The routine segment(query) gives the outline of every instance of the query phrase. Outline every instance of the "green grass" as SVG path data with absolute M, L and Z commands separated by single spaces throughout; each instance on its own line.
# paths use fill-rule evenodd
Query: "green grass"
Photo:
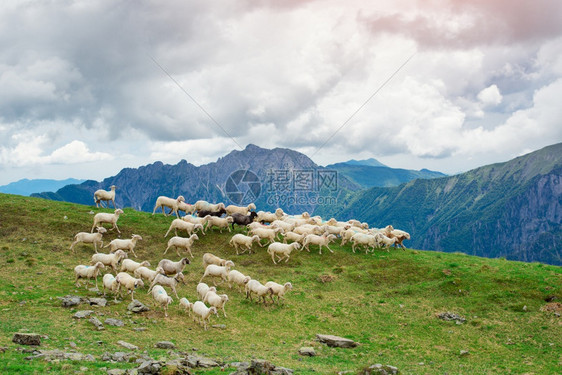
M 226 324 L 226 329 L 203 330 L 180 311 L 176 300 L 170 307 L 167 319 L 159 308 L 140 315 L 127 315 L 128 300 L 102 308 L 94 308 L 102 321 L 108 317 L 123 319 L 125 327 L 106 326 L 106 331 L 95 331 L 87 320 L 74 321 L 72 314 L 79 309 L 62 308 L 57 297 L 72 293 L 91 298 L 97 294 L 73 286 L 73 267 L 78 264 L 87 264 L 93 252 L 92 245 L 78 245 L 73 253 L 68 249 L 76 232 L 90 230 L 92 221 L 91 207 L 17 196 L 0 194 L 0 345 L 9 348 L 0 357 L 0 373 L 72 373 L 85 366 L 88 372 L 101 373 L 100 368 L 132 368 L 133 364 L 102 362 L 99 358 L 104 352 L 127 351 L 116 344 L 119 339 L 135 344 L 154 358 L 168 357 L 167 351 L 154 348 L 154 343 L 161 340 L 172 340 L 181 351 L 189 352 L 195 347 L 198 353 L 227 362 L 264 358 L 278 365 L 294 369 L 299 374 L 332 374 L 345 370 L 356 370 L 374 363 L 395 365 L 404 373 L 527 373 L 546 374 L 557 373 L 562 365 L 561 320 L 551 312 L 540 311 L 546 296 L 555 295 L 561 300 L 562 271 L 560 267 L 481 258 L 464 255 L 414 250 L 353 254 L 348 246 L 332 245 L 335 253 L 295 252 L 288 263 L 273 265 L 263 248 L 256 253 L 237 256 L 228 244 L 231 234 L 210 233 L 194 245 L 194 259 L 185 271 L 187 283 L 177 292 L 191 301 L 196 299 L 195 287 L 202 274 L 201 255 L 206 251 L 233 260 L 238 270 L 262 281 L 293 282 L 294 290 L 287 295 L 285 304 L 264 306 L 248 301 L 238 291 L 219 286 L 231 298 L 226 307 L 228 318 L 212 318 L 212 324 Z M 161 258 L 167 242 L 163 237 L 172 218 L 126 209 L 118 224 L 124 239 L 136 233 L 144 237 L 135 250 L 140 259 L 148 259 L 154 266 Z M 98 361 L 92 363 L 28 361 L 11 341 L 13 332 L 25 330 L 50 336 L 41 347 L 52 349 L 70 349 L 69 342 L 76 342 L 78 352 L 95 355 Z M 361 345 L 354 349 L 330 348 L 315 342 L 315 333 L 335 334 L 357 340 Z M 445 311 L 457 312 L 468 319 L 463 326 L 438 319 L 435 314 Z M 318 357 L 300 357 L 297 352 L 301 346 L 314 346 Z M 144 288 L 135 297 L 148 304 L 152 303 Z M 224 373 L 219 368 L 195 372 L 206 374 Z M 470 350 L 470 355 L 460 357 L 460 350 Z M 148 327 L 144 332 L 133 331 L 138 326 Z M 175 251 L 165 256 L 177 261 Z M 111 231 L 104 242 L 117 237 Z

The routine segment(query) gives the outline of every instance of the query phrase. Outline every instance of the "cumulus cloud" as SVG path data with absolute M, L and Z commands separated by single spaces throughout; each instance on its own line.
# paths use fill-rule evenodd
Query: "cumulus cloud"
M 502 100 L 502 96 L 497 86 L 494 84 L 484 89 L 478 93 L 477 97 L 480 102 L 485 106 L 495 106 L 501 103 Z

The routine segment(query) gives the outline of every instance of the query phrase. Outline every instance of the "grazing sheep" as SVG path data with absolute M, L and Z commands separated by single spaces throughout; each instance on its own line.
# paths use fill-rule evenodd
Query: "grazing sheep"
M 265 239 L 269 241 L 266 244 L 274 242 L 278 233 L 283 229 L 279 228 L 275 228 L 273 229 L 265 228 L 254 228 L 256 229 L 251 229 L 249 233 L 252 235 L 257 235 L 260 239 L 261 240 Z M 262 247 L 264 246 L 260 241 L 260 246 Z
M 167 313 L 168 305 L 173 302 L 172 298 L 167 294 L 163 287 L 159 285 L 155 285 L 152 289 L 152 295 L 155 302 L 163 307 L 165 313 L 165 317 L 169 316 L 168 315 Z
M 190 301 L 186 298 L 184 297 L 179 300 L 179 305 L 184 308 L 188 315 L 192 317 L 192 313 L 193 303 L 189 302 Z
M 235 213 L 231 216 L 233 220 L 231 224 L 232 228 L 233 230 L 234 228 L 234 224 L 241 226 L 245 226 L 252 223 L 258 215 L 256 213 L 252 211 L 249 215 L 239 214 L 241 213 Z
M 194 213 L 195 211 L 195 206 L 184 202 L 179 202 L 178 205 L 178 211 L 184 211 L 186 215 L 190 215 Z
M 231 205 L 225 207 L 227 215 L 233 216 L 235 214 L 248 215 L 249 211 L 257 209 L 254 203 L 250 203 L 247 207 Z
M 227 317 L 224 306 L 229 299 L 227 295 L 225 294 L 219 295 L 215 292 L 213 291 L 209 291 L 205 296 L 203 302 L 215 307 L 216 307 L 217 310 L 222 310 L 225 318 Z
M 252 236 L 252 237 L 241 234 L 235 234 L 228 243 L 232 246 L 236 248 L 236 254 L 239 255 L 239 251 L 238 253 L 239 248 L 242 248 L 242 253 L 244 253 L 248 249 L 250 254 L 251 252 L 251 247 L 253 242 L 255 242 L 259 243 L 260 241 L 260 237 L 256 235 Z
M 269 245 L 267 252 L 271 255 L 272 260 L 274 264 L 278 264 L 275 261 L 275 256 L 277 256 L 279 262 L 284 258 L 286 258 L 285 262 L 288 262 L 290 255 L 293 250 L 298 250 L 301 246 L 299 242 L 294 242 L 290 244 L 286 244 L 278 242 L 274 242 Z
M 101 205 L 103 207 L 101 201 L 110 201 L 113 203 L 114 209 L 116 208 L 115 203 L 115 191 L 116 187 L 117 186 L 113 185 L 109 188 L 112 190 L 108 191 L 102 189 L 96 190 L 94 193 L 94 200 L 98 209 Z M 107 203 L 108 208 L 109 207 L 109 203 Z
M 309 234 L 304 238 L 303 243 L 303 248 L 310 252 L 309 247 L 310 244 L 318 245 L 319 247 L 319 254 L 323 254 L 321 252 L 322 246 L 326 246 L 327 249 L 332 253 L 334 252 L 329 248 L 328 244 L 336 238 L 335 235 L 331 235 L 333 234 L 319 236 L 314 234 Z
M 377 245 L 377 240 L 375 236 L 373 235 L 361 233 L 355 233 L 351 238 L 352 246 L 352 250 L 355 254 L 355 248 L 358 246 L 365 246 L 366 250 L 366 255 L 370 247 L 374 252 L 374 249 Z
M 176 236 L 177 236 L 177 229 L 184 230 L 186 231 L 189 236 L 190 236 L 196 231 L 199 229 L 203 234 L 203 226 L 200 224 L 194 224 L 186 221 L 182 219 L 174 219 L 164 237 L 165 239 L 170 232 L 173 228 Z
M 233 217 L 221 218 L 209 215 L 205 216 L 205 217 L 207 221 L 207 225 L 206 229 L 209 230 L 214 228 L 215 226 L 219 228 L 221 233 L 224 228 L 228 229 L 229 232 L 231 232 L 231 228 L 230 228 L 229 224 L 233 222 Z
M 95 252 L 97 253 L 97 244 L 100 244 L 100 249 L 103 245 L 103 241 L 102 238 L 103 234 L 107 233 L 107 230 L 103 227 L 97 227 L 97 233 L 79 232 L 74 237 L 74 241 L 69 248 L 74 252 L 74 246 L 80 242 L 85 243 L 94 243 Z
M 287 243 L 288 240 L 301 243 L 305 236 L 304 234 L 299 234 L 292 232 L 286 232 L 283 238 L 283 243 Z
M 127 258 L 127 254 L 121 250 L 117 250 L 115 253 L 111 254 L 97 253 L 92 256 L 91 260 L 91 264 L 93 265 L 99 262 L 103 263 L 106 266 L 111 266 L 114 272 L 117 272 L 117 266 L 123 259 Z
M 203 256 L 203 268 L 206 268 L 208 265 L 213 264 L 220 266 L 224 266 L 228 260 L 223 259 L 214 255 L 210 253 L 205 253 Z
M 79 265 L 74 268 L 75 276 L 75 285 L 79 288 L 79 284 L 78 280 L 82 278 L 89 280 L 91 279 L 95 279 L 95 283 L 96 289 L 98 288 L 97 283 L 97 277 L 99 273 L 99 270 L 104 268 L 104 263 L 99 262 L 92 266 Z M 86 289 L 87 287 L 87 281 L 86 283 Z
M 103 294 L 104 298 L 106 295 L 106 289 L 107 289 L 114 294 L 114 301 L 117 302 L 117 298 L 116 298 L 119 285 L 118 284 L 115 278 L 112 274 L 109 273 L 104 275 L 102 279 L 103 289 Z
M 178 206 L 181 202 L 185 202 L 185 201 L 184 197 L 180 195 L 175 199 L 164 196 L 159 196 L 157 199 L 152 215 L 154 215 L 158 207 L 161 207 L 162 211 L 165 216 L 169 216 L 168 215 L 165 210 L 165 207 L 171 208 L 170 215 L 173 211 L 179 219 Z
M 118 290 L 121 297 L 121 286 L 125 287 L 131 295 L 132 300 L 134 300 L 134 293 L 135 289 L 139 288 L 144 287 L 144 283 L 143 283 L 142 279 L 133 277 L 127 273 L 123 272 L 119 272 L 116 277 L 116 281 L 119 285 Z
M 179 300 L 179 296 L 177 295 L 176 286 L 180 283 L 185 281 L 183 273 L 177 273 L 173 278 L 160 274 L 156 275 L 156 276 L 152 282 L 147 293 L 148 294 L 156 284 L 169 287 L 175 295 Z
M 201 218 L 208 216 L 220 217 L 224 214 L 226 214 L 226 210 L 223 208 L 220 209 L 216 211 L 204 210 L 202 210 L 197 212 L 197 216 Z
M 197 301 L 193 304 L 193 308 L 192 308 L 194 316 L 198 321 L 200 325 L 203 325 L 205 330 L 207 330 L 207 322 L 212 314 L 218 315 L 216 307 L 212 306 L 209 309 L 202 301 Z
M 124 214 L 124 211 L 120 209 L 115 209 L 114 213 L 113 214 L 107 213 L 97 213 L 94 217 L 94 222 L 91 231 L 92 234 L 94 229 L 94 228 L 104 223 L 108 223 L 112 224 L 112 228 L 110 229 L 116 229 L 118 233 L 121 233 L 119 229 L 116 224 L 118 219 L 121 214 Z
M 227 281 L 227 277 L 231 267 L 234 267 L 234 263 L 231 261 L 226 261 L 224 266 L 220 266 L 213 264 L 208 265 L 205 270 L 204 274 L 200 280 L 199 282 L 201 282 L 204 278 L 208 276 L 215 277 L 220 277 L 223 281 Z M 213 282 L 216 287 L 216 284 L 213 280 Z
M 163 259 L 158 263 L 158 267 L 163 269 L 166 275 L 170 275 L 179 273 L 183 272 L 184 269 L 187 264 L 190 264 L 190 260 L 187 258 L 183 258 L 179 261 L 175 262 L 167 259 Z
M 240 272 L 236 270 L 231 270 L 228 274 L 228 285 L 230 289 L 232 288 L 232 284 L 234 284 L 238 285 L 239 289 L 239 291 L 243 291 L 239 288 L 244 288 L 247 283 L 251 280 L 250 276 L 246 276 Z
M 205 283 L 199 282 L 201 283 L 198 283 L 196 290 L 199 297 L 202 301 L 204 299 L 206 294 L 210 291 L 212 291 L 216 292 L 216 288 L 214 287 L 210 287 Z
M 193 234 L 187 238 L 176 236 L 172 237 L 168 242 L 167 247 L 164 253 L 165 255 L 169 248 L 174 247 L 178 256 L 182 256 L 179 253 L 178 248 L 184 248 L 189 254 L 192 258 L 194 257 L 191 251 L 191 247 L 195 241 L 200 239 L 197 234 Z
M 135 277 L 143 279 L 148 281 L 151 283 L 158 274 L 164 274 L 164 270 L 160 268 L 158 268 L 155 270 L 151 270 L 144 266 L 140 266 L 142 267 L 137 268 L 133 273 Z
M 280 298 L 284 299 L 284 295 L 289 291 L 293 289 L 292 283 L 288 282 L 287 282 L 283 285 L 281 285 L 272 281 L 269 281 L 263 286 L 272 288 L 273 292 L 272 296 L 271 297 L 273 303 L 274 301 L 273 296 L 277 296 L 277 302 L 279 302 Z
M 246 284 L 245 288 L 246 294 L 246 298 L 250 298 L 252 302 L 252 293 L 255 293 L 258 297 L 258 302 L 261 297 L 263 299 L 263 303 L 266 304 L 266 296 L 269 294 L 271 297 L 273 294 L 273 289 L 270 287 L 266 287 L 258 281 L 253 279 Z
M 136 252 L 135 254 L 134 249 L 137 243 L 137 241 L 142 240 L 142 236 L 135 234 L 133 234 L 131 239 L 115 239 L 113 240 L 107 245 L 104 247 L 110 247 L 110 252 L 112 253 L 119 249 L 123 250 L 127 250 L 133 253 L 133 254 L 136 258 Z
M 397 245 L 401 247 L 404 251 L 405 247 L 402 242 L 404 240 L 410 240 L 410 234 L 404 231 L 395 229 L 391 231 L 389 235 L 386 237 L 392 238 L 396 238 L 395 246 Z
M 125 272 L 134 273 L 134 271 L 140 267 L 149 267 L 150 263 L 148 261 L 144 261 L 140 263 L 130 259 L 124 259 L 122 262 L 120 272 Z

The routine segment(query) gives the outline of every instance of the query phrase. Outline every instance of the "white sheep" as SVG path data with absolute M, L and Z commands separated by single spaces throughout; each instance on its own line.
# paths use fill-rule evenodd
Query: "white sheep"
M 220 234 L 224 228 L 228 229 L 229 232 L 231 232 L 231 228 L 230 228 L 229 224 L 233 222 L 233 218 L 231 217 L 222 218 L 214 216 L 208 215 L 204 218 L 207 220 L 207 225 L 206 229 L 209 230 L 216 226 L 220 229 Z
M 194 206 L 196 211 L 207 211 L 216 212 L 222 209 L 226 209 L 224 203 L 212 204 L 206 201 L 202 200 L 196 202 Z
M 247 276 L 236 270 L 231 270 L 228 274 L 227 279 L 228 277 L 228 284 L 229 288 L 232 288 L 232 284 L 234 284 L 238 285 L 239 290 L 243 289 L 247 283 L 251 280 L 250 276 Z
M 246 294 L 246 298 L 250 298 L 252 302 L 252 293 L 255 293 L 258 297 L 258 302 L 261 297 L 265 305 L 266 301 L 266 296 L 269 294 L 271 297 L 273 294 L 273 289 L 270 287 L 266 287 L 258 281 L 253 279 L 246 284 L 245 288 Z
M 369 227 L 368 223 L 362 223 L 357 220 L 353 219 L 349 219 L 351 220 L 347 220 L 349 221 L 347 222 L 353 226 L 358 227 L 364 229 L 368 229 Z
M 115 191 L 116 187 L 117 186 L 113 185 L 109 188 L 112 190 L 108 191 L 102 189 L 96 190 L 94 193 L 94 200 L 98 209 L 101 205 L 103 207 L 101 201 L 110 201 L 113 203 L 114 209 L 116 208 L 115 203 Z M 109 203 L 107 203 L 108 208 L 109 207 Z
M 179 219 L 178 206 L 181 202 L 185 202 L 185 201 L 184 197 L 180 195 L 175 199 L 164 196 L 159 196 L 157 199 L 152 215 L 154 215 L 158 207 L 161 207 L 162 211 L 165 216 L 169 216 L 168 215 L 165 210 L 165 207 L 171 208 L 170 215 L 173 211 Z
M 186 215 L 190 215 L 194 213 L 195 211 L 195 206 L 184 202 L 179 202 L 178 205 L 178 211 L 184 211 Z
M 176 236 L 172 237 L 168 242 L 167 247 L 164 253 L 165 255 L 170 247 L 174 247 L 178 256 L 181 256 L 177 248 L 183 248 L 192 258 L 194 257 L 191 251 L 191 248 L 195 240 L 199 240 L 198 234 L 193 234 L 187 238 Z
M 279 208 L 273 213 L 262 211 L 258 211 L 256 221 L 263 223 L 265 222 L 270 223 L 276 220 L 283 219 L 284 215 L 283 211 Z
M 149 261 L 144 261 L 140 263 L 130 259 L 124 259 L 121 264 L 121 267 L 120 272 L 125 272 L 134 273 L 134 271 L 140 267 L 147 267 L 151 266 Z
M 196 301 L 193 305 L 193 313 L 195 318 L 198 319 L 200 325 L 203 325 L 205 330 L 207 330 L 207 322 L 212 314 L 218 315 L 216 307 L 212 306 L 209 309 L 202 301 Z
M 354 235 L 358 233 L 349 226 L 346 226 L 345 228 L 344 226 L 340 232 L 340 236 L 342 240 L 341 243 L 342 246 L 349 242 L 353 236 Z
M 104 275 L 102 279 L 103 289 L 103 294 L 104 298 L 106 295 L 106 289 L 107 289 L 114 294 L 114 301 L 117 302 L 117 298 L 116 297 L 119 285 L 118 284 L 115 278 L 116 277 L 109 273 Z
M 170 275 L 179 273 L 183 272 L 184 269 L 186 265 L 190 264 L 190 260 L 187 258 L 183 258 L 179 261 L 175 262 L 167 259 L 163 259 L 158 263 L 158 267 L 163 269 L 166 275 Z
M 163 287 L 159 285 L 155 285 L 152 289 L 152 295 L 155 302 L 163 307 L 165 313 L 165 317 L 167 317 L 168 316 L 167 311 L 169 304 L 173 302 L 172 298 L 168 295 Z
M 189 301 L 187 298 L 183 297 L 179 300 L 179 305 L 185 309 L 189 316 L 192 316 L 192 313 L 193 303 L 189 302 Z
M 287 243 L 287 241 L 290 241 L 302 243 L 303 238 L 304 240 L 305 235 L 303 234 L 298 234 L 294 232 L 286 232 L 283 238 L 283 243 Z
M 256 235 L 250 237 L 242 234 L 235 234 L 228 243 L 236 249 L 236 254 L 239 255 L 239 248 L 242 248 L 242 254 L 248 249 L 251 254 L 251 247 L 253 242 L 260 243 L 260 237 Z
M 318 245 L 319 247 L 319 254 L 323 254 L 321 252 L 322 246 L 326 246 L 327 249 L 332 253 L 334 252 L 329 248 L 328 244 L 336 238 L 335 235 L 331 235 L 333 234 L 319 236 L 314 234 L 309 234 L 304 238 L 303 243 L 303 248 L 310 252 L 309 247 L 310 244 Z
M 323 234 L 324 233 L 329 234 L 340 235 L 342 228 L 342 227 L 337 226 L 333 225 L 325 224 L 320 227 L 320 228 Z
M 265 239 L 269 242 L 265 243 L 272 243 L 275 241 L 277 234 L 283 229 L 279 228 L 270 229 L 268 228 L 254 228 L 256 229 L 251 229 L 249 233 L 252 235 L 257 235 L 260 239 L 261 240 Z M 262 247 L 264 246 L 260 241 L 260 246 Z
M 196 216 L 188 215 L 187 215 L 182 218 L 182 220 L 194 224 L 201 224 L 202 227 L 201 232 L 204 236 L 205 233 L 204 228 L 206 226 L 207 222 L 206 218 L 205 217 L 201 218 Z
M 115 253 L 111 254 L 97 253 L 92 255 L 91 260 L 91 264 L 93 265 L 99 262 L 103 263 L 106 266 L 111 266 L 114 272 L 116 272 L 118 264 L 124 259 L 127 258 L 127 254 L 121 250 L 117 250 Z
M 169 277 L 161 274 L 157 274 L 150 286 L 147 293 L 148 294 L 156 284 L 164 286 L 170 287 L 175 296 L 179 299 L 176 289 L 177 285 L 181 283 L 181 282 L 185 282 L 185 278 L 183 273 L 178 273 L 173 277 Z
M 365 246 L 366 250 L 366 255 L 370 247 L 374 252 L 374 248 L 377 247 L 377 240 L 376 236 L 368 234 L 361 233 L 357 233 L 352 236 L 350 241 L 352 242 L 352 250 L 355 254 L 355 248 L 358 246 Z
M 216 288 L 214 287 L 210 287 L 205 283 L 199 282 L 196 288 L 196 290 L 198 295 L 201 300 L 203 300 L 204 299 L 206 294 L 210 291 L 212 291 L 216 292 Z
M 386 237 L 392 238 L 396 238 L 395 246 L 397 245 L 401 247 L 404 251 L 405 247 L 402 242 L 404 241 L 402 240 L 410 240 L 410 234 L 407 232 L 401 230 L 395 229 L 389 232 L 391 233 Z
M 276 255 L 279 263 L 283 258 L 286 258 L 285 262 L 288 262 L 290 254 L 293 250 L 298 250 L 301 246 L 299 242 L 294 242 L 290 244 L 286 244 L 278 242 L 274 242 L 270 244 L 267 251 L 271 256 L 273 263 L 276 264 L 275 257 Z
M 292 231 L 295 227 L 295 223 L 291 223 L 281 220 L 275 220 L 269 225 L 273 228 L 279 227 L 282 229 L 283 233 L 286 233 Z
M 205 269 L 208 265 L 213 264 L 220 266 L 224 266 L 228 260 L 223 259 L 214 255 L 210 253 L 205 253 L 202 258 L 203 262 L 202 261 L 203 267 Z
M 107 233 L 107 230 L 103 227 L 97 227 L 97 233 L 79 232 L 74 237 L 74 241 L 69 248 L 74 252 L 74 246 L 80 242 L 85 243 L 94 243 L 95 252 L 97 253 L 97 244 L 99 244 L 101 249 L 102 245 L 103 247 L 103 242 L 102 238 L 103 234 Z
M 107 245 L 104 247 L 109 247 L 111 254 L 117 250 L 127 250 L 133 253 L 136 258 L 136 252 L 135 254 L 134 249 L 138 241 L 142 239 L 141 235 L 133 234 L 131 239 L 114 239 Z
M 248 230 L 252 230 L 258 228 L 272 229 L 271 228 L 271 227 L 267 225 L 262 224 L 259 222 L 255 221 L 251 223 L 246 225 L 246 227 Z
M 164 274 L 164 270 L 160 268 L 158 268 L 155 270 L 151 270 L 144 266 L 140 266 L 142 267 L 137 268 L 133 273 L 135 277 L 140 278 L 141 278 L 150 282 L 152 282 L 157 275 L 160 274 Z
M 271 297 L 273 303 L 274 301 L 273 296 L 278 296 L 277 301 L 278 303 L 281 299 L 279 298 L 284 299 L 284 295 L 289 291 L 293 289 L 292 283 L 288 282 L 287 282 L 283 285 L 277 283 L 272 281 L 268 281 L 264 286 L 267 287 L 272 288 L 273 292 L 272 296 Z
M 113 214 L 109 213 L 97 213 L 94 217 L 94 222 L 91 231 L 92 234 L 94 229 L 94 228 L 104 223 L 108 223 L 112 224 L 112 228 L 110 229 L 116 229 L 118 233 L 121 233 L 119 229 L 116 224 L 118 219 L 121 214 L 124 214 L 124 211 L 120 209 L 115 209 L 114 213 Z
M 92 266 L 83 265 L 79 265 L 74 268 L 75 276 L 75 285 L 79 288 L 79 284 L 78 280 L 82 278 L 88 280 L 95 279 L 95 283 L 96 289 L 98 288 L 97 283 L 97 277 L 99 273 L 100 269 L 104 269 L 104 263 L 99 262 Z M 86 287 L 87 289 L 87 282 Z
M 218 266 L 214 264 L 211 264 L 206 267 L 204 274 L 200 280 L 199 282 L 201 282 L 204 278 L 208 276 L 215 277 L 220 277 L 223 281 L 227 281 L 229 272 L 231 267 L 234 267 L 234 263 L 231 261 L 226 261 L 224 266 Z M 213 280 L 213 282 L 216 287 L 216 284 Z
M 244 207 L 232 205 L 226 206 L 225 208 L 227 215 L 231 215 L 235 213 L 238 213 L 244 215 L 248 215 L 249 211 L 257 209 L 254 203 L 250 203 L 248 206 Z
M 200 230 L 203 232 L 204 227 L 200 224 L 195 224 L 185 221 L 181 219 L 174 219 L 164 237 L 165 239 L 172 229 L 173 229 L 176 236 L 177 236 L 177 231 L 178 229 L 183 230 L 185 230 L 190 237 L 195 231 Z
M 323 232 L 321 228 L 319 226 L 310 224 L 305 224 L 295 227 L 293 230 L 294 233 L 305 235 L 305 236 L 311 234 L 321 235 Z
M 224 306 L 229 299 L 227 295 L 226 294 L 218 295 L 216 292 L 210 291 L 205 295 L 203 302 L 215 307 L 216 307 L 217 310 L 222 310 L 225 318 L 227 317 Z
M 120 297 L 121 295 L 121 286 L 125 287 L 130 294 L 133 301 L 134 299 L 134 293 L 135 289 L 139 288 L 144 287 L 144 282 L 139 278 L 135 278 L 128 274 L 129 273 L 121 272 L 116 275 L 116 282 L 119 284 L 118 289 Z
M 389 247 L 397 243 L 398 241 L 397 237 L 390 238 L 381 233 L 380 233 L 375 236 L 377 244 L 382 248 Z

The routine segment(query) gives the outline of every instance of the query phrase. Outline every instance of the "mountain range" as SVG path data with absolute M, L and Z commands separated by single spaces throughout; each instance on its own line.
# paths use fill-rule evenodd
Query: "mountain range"
M 29 196 L 34 193 L 57 190 L 67 185 L 74 184 L 79 184 L 85 181 L 83 180 L 71 178 L 63 180 L 43 179 L 24 179 L 4 185 L 0 186 L 0 193 L 13 194 L 25 196 Z

